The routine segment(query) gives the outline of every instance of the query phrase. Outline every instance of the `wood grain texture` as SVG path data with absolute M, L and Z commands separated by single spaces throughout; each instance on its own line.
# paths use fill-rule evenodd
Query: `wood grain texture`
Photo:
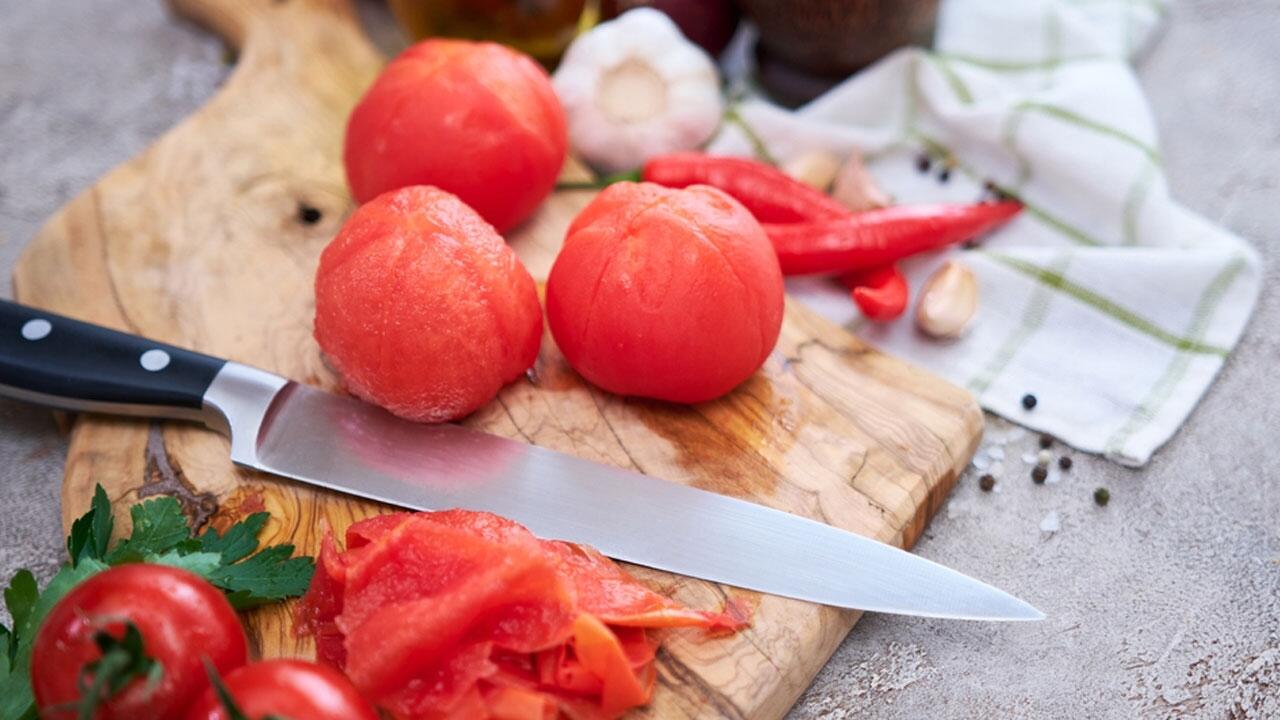
M 25 303 L 263 367 L 312 385 L 337 389 L 336 379 L 323 364 L 311 334 L 313 273 L 319 252 L 352 209 L 339 160 L 345 116 L 384 62 L 361 33 L 345 0 L 171 0 L 178 11 L 212 28 L 241 49 L 239 64 L 217 96 L 139 156 L 118 167 L 52 217 L 24 253 L 15 270 L 15 293 Z M 981 433 L 981 415 L 969 394 L 873 350 L 795 303 L 789 303 L 779 345 L 762 370 L 727 398 L 691 408 L 614 397 L 588 387 L 567 366 L 547 336 L 532 377 L 513 384 L 466 423 L 492 432 L 778 507 L 903 546 L 912 545 L 970 457 Z M 265 538 L 315 552 L 325 527 L 337 529 L 386 508 L 232 467 L 225 438 L 191 425 L 84 416 L 74 423 L 63 491 L 64 523 L 86 510 L 94 483 L 102 483 L 122 510 L 129 501 L 159 493 L 175 494 L 198 522 L 224 526 L 252 511 L 272 512 Z M 858 614 L 743 592 L 757 607 L 752 628 L 729 638 L 709 639 L 693 631 L 672 632 L 660 656 L 659 685 L 653 704 L 636 716 L 777 718 L 784 714 L 856 620 Z M 536 277 L 545 277 L 568 222 L 591 195 L 577 192 L 554 195 L 534 219 L 510 238 Z M 289 606 L 259 609 L 247 618 L 254 646 L 263 655 L 309 655 L 311 647 L 290 634 Z M 694 606 L 715 608 L 731 590 L 696 580 L 635 568 L 654 587 Z M 320 210 L 320 220 L 308 223 L 304 208 Z

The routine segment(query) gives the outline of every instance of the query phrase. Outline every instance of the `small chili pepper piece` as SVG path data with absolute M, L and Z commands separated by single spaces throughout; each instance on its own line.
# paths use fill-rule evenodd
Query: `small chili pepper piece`
M 971 204 L 896 206 L 868 211 L 838 218 L 806 222 L 776 223 L 765 222 L 764 227 L 777 252 L 784 275 L 839 273 L 882 266 L 916 254 L 941 248 L 985 233 L 1005 223 L 1021 210 L 1021 204 L 1013 202 Z
M 876 322 L 886 322 L 896 319 L 904 313 L 908 305 L 909 287 L 905 277 L 896 265 L 887 265 L 876 268 L 848 273 L 841 277 L 841 282 L 850 289 L 852 298 L 864 315 L 869 319 Z
M 693 152 L 657 156 L 646 162 L 641 173 L 642 180 L 673 188 L 682 188 L 696 184 L 711 185 L 737 199 L 762 223 L 791 223 L 846 218 L 852 214 L 845 206 L 822 192 L 767 164 L 747 158 L 711 155 Z

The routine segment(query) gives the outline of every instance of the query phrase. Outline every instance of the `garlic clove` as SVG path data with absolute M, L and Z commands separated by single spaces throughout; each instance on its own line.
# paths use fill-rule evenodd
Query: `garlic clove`
M 953 260 L 947 262 L 931 275 L 922 288 L 916 309 L 915 320 L 920 331 L 931 337 L 943 339 L 960 337 L 969 326 L 977 310 L 979 293 L 977 280 L 971 270 L 959 262 Z
M 840 168 L 835 177 L 832 192 L 833 198 L 855 211 L 863 211 L 892 205 L 892 199 L 880 188 L 866 168 L 862 155 L 854 150 Z
M 824 192 L 830 187 L 840 169 L 840 163 L 832 154 L 822 151 L 809 151 L 794 157 L 782 164 L 781 169 L 790 176 Z

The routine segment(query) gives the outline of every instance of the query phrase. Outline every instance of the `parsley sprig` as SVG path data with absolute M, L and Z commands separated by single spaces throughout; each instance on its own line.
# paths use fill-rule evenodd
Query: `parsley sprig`
M 40 591 L 33 574 L 26 569 L 17 571 L 2 594 L 13 621 L 12 629 L 0 624 L 0 720 L 35 720 L 37 716 L 30 684 L 30 656 L 37 629 L 54 605 L 79 582 L 110 567 L 133 562 L 149 562 L 182 568 L 201 576 L 227 593 L 228 601 L 241 610 L 301 595 L 310 583 L 315 566 L 312 557 L 292 557 L 295 548 L 287 543 L 259 549 L 258 537 L 270 516 L 266 512 L 253 513 L 221 533 L 211 528 L 195 535 L 175 498 L 166 496 L 147 500 L 129 508 L 133 527 L 130 535 L 112 544 L 114 525 L 111 503 L 100 484 L 95 490 L 89 511 L 75 521 L 67 540 L 68 560 L 45 588 Z

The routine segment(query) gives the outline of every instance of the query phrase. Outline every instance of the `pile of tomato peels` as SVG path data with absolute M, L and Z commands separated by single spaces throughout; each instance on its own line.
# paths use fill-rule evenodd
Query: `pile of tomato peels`
M 746 613 L 733 602 L 717 613 L 693 610 L 647 589 L 613 562 L 591 548 L 537 538 L 520 524 L 488 513 L 452 510 L 440 512 L 381 515 L 352 525 L 346 532 L 346 551 L 340 551 L 331 533 L 325 539 L 313 581 L 298 610 L 296 632 L 316 637 L 318 659 L 343 669 L 364 696 L 399 719 L 552 718 L 561 713 L 575 720 L 610 718 L 649 701 L 654 685 L 656 643 L 646 629 L 683 627 L 729 632 L 747 625 Z

